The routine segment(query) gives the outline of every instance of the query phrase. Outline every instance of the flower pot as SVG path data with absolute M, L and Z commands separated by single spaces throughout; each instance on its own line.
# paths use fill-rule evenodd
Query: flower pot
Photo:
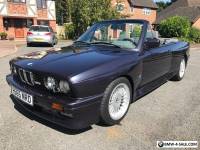
M 1 35 L 1 40 L 6 40 L 7 38 L 7 36 L 5 35 Z

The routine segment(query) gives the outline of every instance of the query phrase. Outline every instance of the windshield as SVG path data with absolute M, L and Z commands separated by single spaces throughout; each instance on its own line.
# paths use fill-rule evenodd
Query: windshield
M 36 32 L 49 32 L 49 28 L 48 27 L 40 26 L 32 26 L 29 31 Z
M 137 47 L 141 35 L 143 24 L 139 23 L 134 23 L 118 22 L 120 23 L 114 22 L 105 22 L 101 23 L 98 23 L 94 25 L 76 41 L 92 44 L 105 44 L 114 45 L 123 48 L 128 48 L 133 49 Z

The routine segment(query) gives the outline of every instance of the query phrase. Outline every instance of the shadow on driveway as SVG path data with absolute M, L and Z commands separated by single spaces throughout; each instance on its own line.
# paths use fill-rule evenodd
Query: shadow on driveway
M 18 104 L 12 97 L 12 96 L 10 97 L 14 104 L 15 104 L 14 107 L 17 111 L 23 115 L 31 120 L 35 120 L 35 121 L 40 123 L 57 131 L 61 132 L 65 134 L 73 135 L 80 134 L 87 131 L 92 129 L 92 127 L 91 126 L 87 128 L 76 130 L 68 129 L 62 126 L 60 126 L 49 121 L 43 119 L 31 113 Z

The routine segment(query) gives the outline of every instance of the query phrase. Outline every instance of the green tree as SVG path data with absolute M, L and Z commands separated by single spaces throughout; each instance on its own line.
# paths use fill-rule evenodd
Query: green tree
M 174 16 L 172 17 L 171 17 L 165 20 L 161 21 L 161 22 L 158 28 L 159 32 L 161 35 L 161 36 L 170 38 L 173 37 L 178 37 L 182 38 L 184 37 L 188 37 L 188 33 L 189 35 L 191 25 L 189 20 L 187 18 L 179 16 Z
M 71 10 L 72 0 L 56 0 L 56 13 L 57 23 L 61 25 L 64 23 L 70 22 L 71 20 Z
M 116 11 L 116 10 L 111 7 L 111 0 L 73 0 L 72 4 L 71 13 L 71 19 L 74 26 L 74 32 L 76 37 L 81 35 L 87 28 L 89 26 L 98 21 L 117 18 L 119 17 L 119 15 Z
M 76 37 L 83 33 L 87 28 L 90 24 L 91 20 L 91 17 L 89 12 L 90 8 L 89 6 L 90 0 L 73 0 L 72 7 L 72 11 L 71 18 L 74 25 L 74 32 Z
M 158 7 L 158 12 L 159 12 L 171 5 L 171 2 L 164 2 L 160 1 L 162 2 L 156 2 L 156 3 Z

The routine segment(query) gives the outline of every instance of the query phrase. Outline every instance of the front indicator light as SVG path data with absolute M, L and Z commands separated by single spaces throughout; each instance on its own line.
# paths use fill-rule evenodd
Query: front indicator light
M 52 103 L 52 104 L 51 108 L 58 111 L 63 112 L 64 110 L 63 106 L 60 104 L 56 103 Z

